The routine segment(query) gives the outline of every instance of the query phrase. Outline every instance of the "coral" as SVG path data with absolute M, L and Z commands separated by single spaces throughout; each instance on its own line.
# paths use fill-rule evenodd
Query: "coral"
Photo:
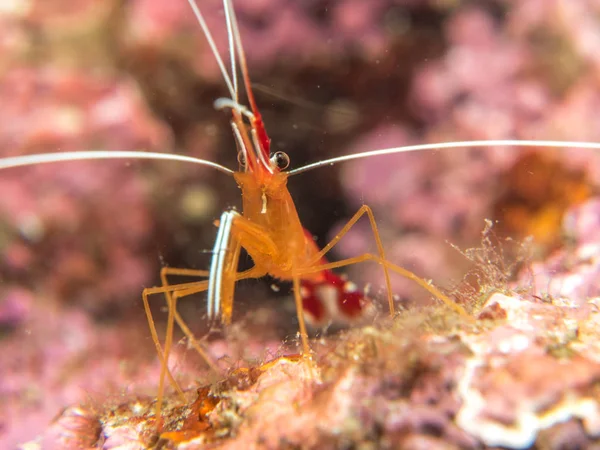
M 492 307 L 501 310 L 506 317 L 506 325 L 497 327 L 486 335 L 464 337 L 473 353 L 465 365 L 463 377 L 458 381 L 458 392 L 462 404 L 456 418 L 458 425 L 490 446 L 503 446 L 511 448 L 527 448 L 534 444 L 539 431 L 573 418 L 581 419 L 587 434 L 593 437 L 600 436 L 600 409 L 595 392 L 600 373 L 597 357 L 590 349 L 582 347 L 570 354 L 570 341 L 576 340 L 577 327 L 596 320 L 593 316 L 582 318 L 583 314 L 570 306 L 565 307 L 558 302 L 553 304 L 541 304 L 516 297 L 509 297 L 498 294 L 490 298 L 486 308 Z
M 600 268 L 598 258 L 598 248 L 597 230 L 594 225 L 597 221 L 600 205 L 597 199 L 593 199 L 580 207 L 569 210 L 564 219 L 564 232 L 571 242 L 565 250 L 556 252 L 544 261 L 534 263 L 520 274 L 518 284 L 529 288 L 539 295 L 546 295 L 572 305 L 584 307 L 589 300 L 597 297 L 600 293 L 597 281 Z
M 4 194 L 0 202 L 0 213 L 6 222 L 3 244 L 3 264 L 9 273 L 34 273 L 50 261 L 55 269 L 37 278 L 37 286 L 67 297 L 75 291 L 84 297 L 77 285 L 89 285 L 94 278 L 104 278 L 103 296 L 105 302 L 113 302 L 135 292 L 149 277 L 149 264 L 141 258 L 140 249 L 151 231 L 148 192 L 142 177 L 137 177 L 123 163 L 109 163 L 100 166 L 96 164 L 74 163 L 60 168 L 49 166 L 5 172 L 0 182 Z M 148 115 L 133 84 L 91 74 L 52 69 L 21 68 L 5 72 L 2 79 L 3 118 L 0 133 L 0 145 L 4 155 L 30 153 L 40 149 L 65 150 L 116 148 L 129 149 L 165 146 L 169 139 L 168 131 Z M 98 237 L 96 242 L 82 234 L 83 230 Z M 118 205 L 111 199 L 118 195 L 122 202 Z M 89 308 L 102 308 L 97 302 Z
M 500 232 L 503 236 L 518 239 L 532 236 L 537 246 L 550 250 L 559 243 L 559 232 L 564 214 L 570 207 L 581 203 L 591 196 L 593 190 L 592 183 L 588 181 L 584 169 L 573 170 L 545 153 L 524 153 L 517 161 L 512 169 L 507 172 L 506 179 L 501 181 L 502 185 L 506 186 L 504 192 L 497 200 L 494 206 L 494 216 L 498 219 Z

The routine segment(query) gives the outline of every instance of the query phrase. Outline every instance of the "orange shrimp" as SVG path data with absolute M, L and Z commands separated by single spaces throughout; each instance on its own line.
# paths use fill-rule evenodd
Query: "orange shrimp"
M 201 26 L 222 72 L 232 98 L 218 99 L 215 107 L 232 109 L 231 125 L 236 141 L 241 169 L 233 175 L 242 192 L 243 214 L 233 210 L 225 211 L 218 222 L 218 230 L 209 271 L 168 268 L 161 270 L 162 286 L 143 290 L 144 305 L 156 347 L 161 359 L 162 367 L 157 404 L 157 415 L 161 406 L 165 375 L 176 386 L 174 379 L 168 372 L 167 364 L 172 341 L 173 328 L 175 320 L 205 360 L 214 368 L 214 364 L 198 344 L 177 312 L 176 301 L 181 297 L 207 291 L 207 305 L 209 319 L 220 317 L 222 324 L 230 324 L 232 314 L 235 284 L 239 280 L 270 275 L 278 279 L 292 281 L 303 356 L 310 358 L 310 350 L 304 317 L 304 305 L 314 306 L 316 299 L 310 288 L 324 284 L 339 288 L 339 305 L 347 304 L 346 309 L 360 308 L 363 296 L 353 287 L 347 288 L 342 279 L 332 274 L 331 269 L 367 261 L 374 261 L 383 267 L 390 316 L 395 312 L 389 272 L 395 272 L 415 281 L 460 314 L 467 316 L 466 311 L 429 283 L 407 270 L 388 262 L 372 211 L 367 205 L 362 206 L 332 241 L 319 251 L 310 233 L 304 230 L 287 186 L 289 156 L 282 152 L 271 153 L 269 139 L 253 95 L 235 14 L 230 0 L 223 0 L 230 43 L 231 75 L 227 73 L 200 10 L 193 0 L 188 0 Z M 324 257 L 364 214 L 369 218 L 378 254 L 366 254 L 329 264 Z M 161 350 L 150 310 L 148 296 L 160 293 L 165 294 L 168 305 L 167 329 L 164 350 Z M 167 275 L 186 275 L 208 277 L 207 281 L 177 285 L 168 285 Z M 245 272 L 237 272 L 239 256 L 242 248 L 250 255 L 255 265 Z M 239 64 L 249 108 L 240 104 L 235 63 Z M 302 296 L 301 283 L 306 287 Z

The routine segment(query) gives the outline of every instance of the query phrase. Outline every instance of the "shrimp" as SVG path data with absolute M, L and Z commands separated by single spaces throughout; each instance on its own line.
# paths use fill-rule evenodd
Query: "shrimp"
M 229 98 L 217 99 L 215 108 L 232 110 L 231 127 L 237 145 L 240 170 L 232 174 L 242 193 L 243 213 L 231 209 L 223 212 L 220 218 L 209 271 L 172 268 L 165 267 L 161 271 L 162 286 L 143 290 L 144 306 L 154 342 L 162 364 L 156 410 L 159 417 L 166 375 L 180 393 L 172 375 L 168 373 L 168 361 L 175 321 L 192 344 L 212 368 L 216 368 L 177 313 L 176 303 L 178 298 L 207 291 L 208 319 L 219 319 L 224 326 L 231 322 L 236 281 L 269 275 L 278 279 L 292 282 L 301 343 L 302 355 L 309 360 L 311 355 L 305 321 L 305 309 L 316 322 L 325 319 L 325 307 L 332 303 L 342 312 L 351 317 L 359 314 L 364 301 L 362 293 L 351 283 L 347 283 L 331 270 L 366 261 L 373 261 L 381 265 L 384 275 L 390 317 L 394 317 L 395 309 L 391 288 L 390 271 L 415 281 L 462 316 L 468 316 L 467 312 L 435 287 L 413 273 L 386 260 L 383 244 L 372 211 L 364 204 L 330 243 L 320 250 L 316 246 L 311 233 L 303 228 L 295 206 L 287 187 L 289 156 L 281 151 L 271 152 L 270 141 L 252 91 L 245 55 L 234 10 L 230 0 L 223 1 L 229 41 L 231 72 L 227 71 L 200 10 L 193 0 L 188 1 L 212 50 L 230 94 Z M 366 254 L 333 263 L 326 261 L 325 256 L 342 238 L 363 215 L 368 217 L 378 254 Z M 163 293 L 169 306 L 164 349 L 161 349 L 149 305 L 149 295 Z M 209 280 L 169 286 L 168 275 L 205 277 Z M 242 247 L 255 263 L 253 267 L 243 272 L 236 271 Z M 316 290 L 324 287 L 335 289 L 333 302 L 323 304 Z M 249 106 L 241 105 L 236 63 L 239 64 L 242 80 Z

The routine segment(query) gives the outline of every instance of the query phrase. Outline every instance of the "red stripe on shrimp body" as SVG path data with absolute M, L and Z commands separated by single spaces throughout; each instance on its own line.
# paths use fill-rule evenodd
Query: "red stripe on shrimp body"
M 301 280 L 301 296 L 303 303 L 305 321 L 315 327 L 319 327 L 334 323 L 346 324 L 367 315 L 366 311 L 370 304 L 363 292 L 359 291 L 356 285 L 342 276 L 336 274 L 330 270 L 323 270 L 310 280 Z M 306 228 L 304 231 L 307 241 L 315 246 L 312 234 Z M 323 257 L 319 263 L 327 264 L 327 260 Z

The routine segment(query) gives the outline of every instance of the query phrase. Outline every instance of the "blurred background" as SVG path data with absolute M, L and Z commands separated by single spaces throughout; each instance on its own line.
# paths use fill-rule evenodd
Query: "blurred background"
M 293 168 L 328 157 L 414 143 L 503 138 L 600 140 L 600 2 L 596 0 L 304 0 L 255 0 L 234 2 L 259 106 L 275 149 L 289 153 Z M 0 172 L 0 447 L 7 448 L 36 436 L 65 405 L 98 401 L 108 395 L 153 394 L 159 369 L 142 309 L 141 290 L 159 283 L 160 266 L 207 269 L 215 232 L 213 222 L 224 209 L 241 204 L 234 180 L 218 172 L 179 163 L 102 161 L 54 164 Z M 213 110 L 214 100 L 227 94 L 217 66 L 186 0 L 31 0 L 2 2 L 0 10 L 0 156 L 75 150 L 150 150 L 192 155 L 237 168 L 236 153 L 226 112 Z M 374 208 L 389 259 L 450 290 L 460 287 L 472 263 L 449 244 L 465 249 L 480 245 L 486 218 L 492 220 L 497 241 L 533 236 L 532 258 L 543 257 L 565 243 L 560 226 L 565 210 L 595 194 L 600 178 L 600 160 L 594 152 L 572 149 L 479 148 L 382 157 L 325 167 L 290 179 L 289 186 L 304 224 L 323 246 L 363 203 Z M 264 356 L 266 339 L 278 345 L 296 332 L 289 286 L 271 280 L 242 283 L 236 299 L 233 329 L 224 335 Z M 358 224 L 331 256 L 334 260 L 374 249 L 368 222 Z M 224 52 L 228 43 L 220 0 L 203 0 L 201 6 L 219 48 Z M 377 298 L 383 282 L 379 269 L 368 265 L 347 269 L 351 278 Z M 207 333 L 202 295 L 180 303 L 181 311 L 199 336 Z M 429 301 L 419 290 L 405 280 L 393 279 L 399 303 L 407 305 Z M 175 372 L 192 384 L 202 364 L 188 355 L 177 362 Z M 163 300 L 157 297 L 153 306 L 159 329 L 165 323 Z M 244 351 L 231 355 L 227 363 L 236 364 Z M 477 277 L 466 282 L 476 288 Z

